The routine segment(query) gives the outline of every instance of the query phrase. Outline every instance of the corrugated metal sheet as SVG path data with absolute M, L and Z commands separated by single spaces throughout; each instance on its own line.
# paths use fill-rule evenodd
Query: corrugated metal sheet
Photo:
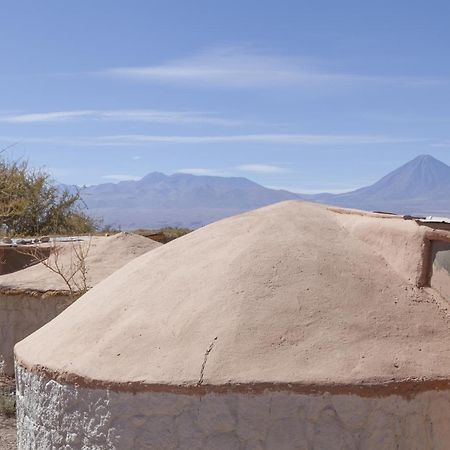
M 416 219 L 417 222 L 423 223 L 438 224 L 442 223 L 446 224 L 450 224 L 450 218 L 443 217 L 429 216 L 424 219 Z

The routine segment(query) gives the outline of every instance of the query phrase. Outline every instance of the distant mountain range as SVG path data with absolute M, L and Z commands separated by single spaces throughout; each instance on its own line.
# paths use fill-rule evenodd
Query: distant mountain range
M 126 181 L 90 186 L 82 190 L 82 195 L 91 215 L 103 218 L 105 224 L 120 226 L 124 229 L 149 228 L 158 228 L 168 225 L 195 228 L 222 218 L 285 200 L 298 199 L 298 195 L 287 191 L 269 189 L 245 178 L 201 176 L 180 173 L 171 175 L 154 172 L 137 181 Z
M 201 176 L 186 174 L 165 175 L 157 172 L 151 173 L 137 181 L 126 181 L 89 186 L 82 190 L 82 195 L 91 215 L 103 218 L 105 224 L 119 226 L 123 229 L 150 228 L 157 228 L 169 225 L 195 228 L 222 218 L 259 207 L 285 200 L 300 199 L 360 209 L 389 211 L 408 214 L 433 215 L 450 215 L 450 167 L 428 155 L 418 157 L 387 175 L 373 185 L 343 194 L 330 194 L 304 195 L 281 190 L 269 189 L 245 178 Z

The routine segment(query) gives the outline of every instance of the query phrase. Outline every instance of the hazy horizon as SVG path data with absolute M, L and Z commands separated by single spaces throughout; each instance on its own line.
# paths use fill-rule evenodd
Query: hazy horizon
M 155 170 L 147 173 L 141 176 L 128 176 L 124 175 L 119 177 L 104 177 L 100 183 L 85 184 L 83 185 L 79 183 L 70 183 L 79 187 L 92 187 L 101 184 L 106 184 L 108 183 L 117 184 L 130 181 L 140 181 L 146 176 L 153 173 L 160 173 L 166 176 L 181 174 L 205 177 L 243 178 L 256 182 L 251 176 L 245 176 L 237 174 L 233 175 L 223 173 L 209 174 L 196 173 L 194 172 L 180 170 L 170 173 L 166 173 Z M 412 161 L 412 159 L 397 167 L 392 168 L 392 170 L 380 176 L 380 177 L 365 185 L 356 186 L 351 189 L 334 189 L 330 190 L 322 189 L 312 189 L 296 190 L 288 187 L 267 185 L 261 184 L 261 186 L 271 189 L 289 191 L 293 193 L 300 194 L 310 195 L 325 193 L 335 194 L 346 193 L 365 187 L 369 186 L 395 170 Z M 421 156 L 431 156 L 436 159 L 438 159 L 429 154 L 423 155 L 417 155 L 414 159 Z

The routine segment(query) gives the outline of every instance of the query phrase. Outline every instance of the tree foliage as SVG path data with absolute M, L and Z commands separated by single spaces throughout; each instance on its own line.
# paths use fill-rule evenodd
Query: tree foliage
M 79 191 L 70 192 L 66 189 L 61 190 L 55 183 L 48 173 L 42 170 L 31 169 L 26 161 L 11 161 L 3 157 L 0 161 L 0 225 L 4 233 L 10 235 L 29 235 L 33 236 L 45 234 L 77 234 L 93 232 L 96 228 L 96 222 L 84 213 Z

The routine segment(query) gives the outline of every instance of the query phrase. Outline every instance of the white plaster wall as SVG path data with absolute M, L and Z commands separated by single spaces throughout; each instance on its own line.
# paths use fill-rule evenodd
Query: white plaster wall
M 60 296 L 44 297 L 40 296 L 34 297 L 30 295 L 4 295 L 0 294 L 0 371 L 10 376 L 14 374 L 14 360 L 13 351 L 14 345 L 47 323 L 59 314 L 73 302 L 66 296 Z
M 175 449 L 196 450 L 283 450 L 287 449 L 336 450 L 391 450 L 445 450 L 450 448 L 450 391 L 439 391 L 421 393 L 411 400 L 396 396 L 381 398 L 362 398 L 355 395 L 306 395 L 267 392 L 263 395 L 235 394 L 211 394 L 196 396 L 160 393 L 146 393 L 132 394 L 82 388 L 48 381 L 17 366 L 18 450 L 74 449 L 93 450 L 107 449 L 140 450 L 150 449 L 159 450 Z

